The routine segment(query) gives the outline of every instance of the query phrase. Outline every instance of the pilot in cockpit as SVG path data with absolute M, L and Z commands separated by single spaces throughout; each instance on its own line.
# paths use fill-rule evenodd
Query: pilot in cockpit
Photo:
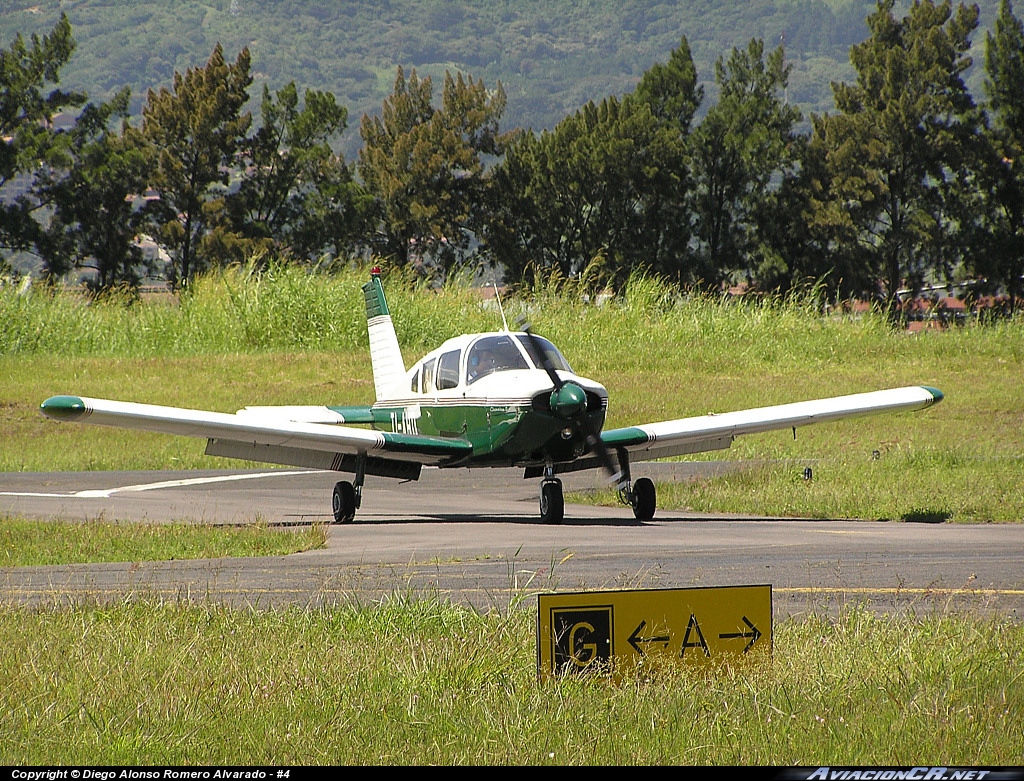
M 467 381 L 470 383 L 496 371 L 502 371 L 514 369 L 526 369 L 528 366 L 522 354 L 510 337 L 504 335 L 481 338 L 470 350 L 467 368 Z
M 470 377 L 470 381 L 494 371 L 495 367 L 494 357 L 492 351 L 487 349 L 483 349 L 474 352 L 474 354 L 471 358 Z

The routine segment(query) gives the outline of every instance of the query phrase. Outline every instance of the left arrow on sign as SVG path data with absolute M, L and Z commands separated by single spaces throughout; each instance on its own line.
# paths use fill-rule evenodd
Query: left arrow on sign
M 644 655 L 645 651 L 641 648 L 641 644 L 658 643 L 663 643 L 663 648 L 667 646 L 671 637 L 667 635 L 663 635 L 652 637 L 641 637 L 640 634 L 646 625 L 646 620 L 641 620 L 640 624 L 634 629 L 628 640 L 629 643 L 639 655 Z

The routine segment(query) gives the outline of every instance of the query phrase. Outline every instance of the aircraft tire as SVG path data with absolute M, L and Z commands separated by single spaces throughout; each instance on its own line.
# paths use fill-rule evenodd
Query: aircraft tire
M 541 482 L 540 507 L 541 521 L 546 524 L 555 525 L 560 524 L 564 517 L 564 500 L 561 481 L 557 479 L 552 479 Z
M 635 517 L 638 521 L 648 521 L 654 518 L 656 507 L 656 490 L 654 484 L 649 478 L 644 477 L 636 480 L 632 487 L 632 504 Z
M 355 490 L 351 482 L 345 481 L 339 481 L 334 487 L 332 499 L 332 506 L 335 523 L 341 524 L 353 522 L 356 510 Z

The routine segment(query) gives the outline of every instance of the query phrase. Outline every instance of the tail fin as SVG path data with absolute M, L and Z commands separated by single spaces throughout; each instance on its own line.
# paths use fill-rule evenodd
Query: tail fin
M 372 368 L 374 377 L 376 400 L 381 401 L 394 397 L 405 375 L 405 367 L 397 337 L 383 291 L 379 268 L 374 268 L 369 282 L 362 287 L 365 299 Z

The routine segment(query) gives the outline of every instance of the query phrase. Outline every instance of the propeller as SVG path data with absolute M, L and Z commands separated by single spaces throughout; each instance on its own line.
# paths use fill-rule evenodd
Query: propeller
M 555 414 L 568 420 L 584 433 L 588 447 L 596 456 L 609 477 L 609 482 L 620 482 L 623 474 L 616 467 L 608 450 L 601 439 L 600 435 L 587 414 L 587 397 L 585 391 L 578 384 L 562 379 L 559 375 L 538 337 L 533 332 L 530 324 L 524 317 L 520 317 L 517 324 L 530 341 L 534 354 L 549 377 L 554 387 L 550 397 L 550 407 Z

